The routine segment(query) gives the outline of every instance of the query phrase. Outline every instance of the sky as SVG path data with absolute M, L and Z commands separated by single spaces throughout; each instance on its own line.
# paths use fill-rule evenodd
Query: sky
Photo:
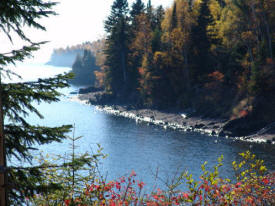
M 47 28 L 47 32 L 31 29 L 33 28 L 26 28 L 25 31 L 26 35 L 34 42 L 45 41 L 50 41 L 50 43 L 43 45 L 40 51 L 36 52 L 32 61 L 45 62 L 50 58 L 51 53 L 54 48 L 64 48 L 68 46 L 79 44 L 88 41 L 94 41 L 104 36 L 104 20 L 108 17 L 113 0 L 54 0 L 59 3 L 54 9 L 59 15 L 41 19 L 39 22 Z M 0 35 L 0 46 L 1 44 L 0 52 L 7 52 L 12 49 L 18 49 L 25 44 L 18 38 L 14 37 L 13 46 L 5 36 Z M 152 0 L 153 7 L 161 4 L 165 8 L 172 4 L 173 0 Z M 130 6 L 136 0 L 128 0 Z M 143 0 L 146 5 L 148 0 Z

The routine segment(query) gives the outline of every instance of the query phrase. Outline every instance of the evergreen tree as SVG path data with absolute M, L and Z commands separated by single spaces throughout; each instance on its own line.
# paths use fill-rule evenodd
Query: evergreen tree
M 152 14 L 152 5 L 151 0 L 148 0 L 147 7 L 146 6 L 147 14 Z
M 121 95 L 125 94 L 127 92 L 128 74 L 127 60 L 128 48 L 129 28 L 127 15 L 128 13 L 128 4 L 127 0 L 115 0 L 112 6 L 111 14 L 105 22 L 105 29 L 107 33 L 106 46 L 105 55 L 106 53 L 106 60 L 105 65 L 107 66 L 106 73 L 105 86 L 108 91 L 112 92 L 114 96 Z
M 177 28 L 177 20 L 178 22 L 177 17 L 177 5 L 176 0 L 173 5 L 172 14 L 170 25 L 170 32 L 174 31 L 172 30 L 176 28 Z
M 164 18 L 164 14 L 165 14 L 164 10 L 162 6 L 158 6 L 156 10 L 155 10 L 153 26 L 154 32 L 153 31 L 152 44 L 152 49 L 153 53 L 157 51 L 161 51 L 162 49 L 162 45 L 161 40 L 163 31 L 162 33 L 162 31 L 161 24 Z
M 191 49 L 192 47 L 193 53 L 192 51 L 192 56 L 190 59 L 192 66 L 193 76 L 194 81 L 198 81 L 202 80 L 204 75 L 208 74 L 211 69 L 211 57 L 210 53 L 211 41 L 210 37 L 208 34 L 207 27 L 212 24 L 212 20 L 209 8 L 209 0 L 202 0 L 199 7 L 198 11 L 199 15 L 197 21 L 197 25 L 193 26 L 191 34 L 192 42 Z
M 162 30 L 161 25 L 164 18 L 165 12 L 162 6 L 160 6 L 162 5 L 158 6 L 155 12 L 154 19 L 154 29 L 156 29 L 160 31 Z
M 0 175 L 0 206 L 11 205 L 21 205 L 24 201 L 26 197 L 33 195 L 35 191 L 40 191 L 45 189 L 42 185 L 38 185 L 41 173 L 41 167 L 30 167 L 26 168 L 22 167 L 17 168 L 12 165 L 7 168 L 7 161 L 16 158 L 19 162 L 23 162 L 27 160 L 31 162 L 32 158 L 31 151 L 35 150 L 34 145 L 38 145 L 50 143 L 54 141 L 60 141 L 65 138 L 65 133 L 70 130 L 70 126 L 64 126 L 52 128 L 41 126 L 34 126 L 29 124 L 25 118 L 31 111 L 41 117 L 42 116 L 32 103 L 45 101 L 50 103 L 57 101 L 60 94 L 56 89 L 68 86 L 67 81 L 72 75 L 60 75 L 55 78 L 41 79 L 35 82 L 15 83 L 5 84 L 1 83 L 1 75 L 14 75 L 11 71 L 7 69 L 9 64 L 14 64 L 18 61 L 23 61 L 26 57 L 30 56 L 32 51 L 38 50 L 41 43 L 33 43 L 25 34 L 22 27 L 25 25 L 39 29 L 46 30 L 43 26 L 37 22 L 37 19 L 55 14 L 51 8 L 57 3 L 44 2 L 37 0 L 30 1 L 12 0 L 6 1 L 1 1 L 0 8 L 0 31 L 7 35 L 11 42 L 14 38 L 13 34 L 16 34 L 29 45 L 18 50 L 14 50 L 9 53 L 0 53 L 0 67 L 1 71 L 0 76 L 0 150 L 0 164 L 1 168 Z
M 130 37 L 133 37 L 134 36 L 134 32 L 139 28 L 137 28 L 138 24 L 137 26 L 138 23 L 137 20 L 138 16 L 145 12 L 145 6 L 143 2 L 141 1 L 143 0 L 135 0 L 137 1 L 133 3 L 130 13 L 131 25 L 131 30 L 130 28 L 131 32 Z
M 72 67 L 72 72 L 74 73 L 74 77 L 71 81 L 70 79 L 70 83 L 77 85 L 85 85 L 83 86 L 91 85 L 93 86 L 95 82 L 95 76 L 94 72 L 98 70 L 99 69 L 96 65 L 96 59 L 92 52 L 90 50 L 86 50 L 85 48 L 83 56 L 77 55 L 76 59 Z
M 44 191 L 30 198 L 31 205 L 41 205 L 45 206 L 62 205 L 67 205 L 68 200 L 70 202 L 69 205 L 76 205 L 82 203 L 91 204 L 92 197 L 88 197 L 85 195 L 83 195 L 83 190 L 85 185 L 95 183 L 96 179 L 102 177 L 98 173 L 98 166 L 100 158 L 104 158 L 107 156 L 102 153 L 103 149 L 98 145 L 97 153 L 92 155 L 91 155 L 86 152 L 80 154 L 76 153 L 77 141 L 83 137 L 75 137 L 75 127 L 73 130 L 73 136 L 68 138 L 71 142 L 70 146 L 70 150 L 71 150 L 69 154 L 58 155 L 50 156 L 50 159 L 42 154 L 39 157 L 38 161 L 43 163 L 45 165 L 45 169 L 42 171 L 43 175 L 41 179 L 40 185 L 48 185 L 57 184 L 63 189 L 50 190 Z M 55 163 L 58 159 L 59 164 Z
M 143 0 L 135 0 L 137 1 L 133 3 L 132 8 L 130 12 L 130 15 L 133 20 L 139 15 L 144 12 L 145 6 L 143 2 L 141 1 Z
M 151 42 L 152 46 L 152 49 L 153 53 L 157 51 L 161 51 L 162 49 L 162 45 L 161 41 L 162 33 L 159 29 L 155 29 L 154 33 L 153 31 L 152 44 Z
M 148 2 L 146 8 L 146 14 L 148 18 L 150 21 L 150 22 L 152 29 L 154 25 L 152 24 L 154 23 L 153 20 L 153 7 L 151 1 L 152 0 L 148 0 Z

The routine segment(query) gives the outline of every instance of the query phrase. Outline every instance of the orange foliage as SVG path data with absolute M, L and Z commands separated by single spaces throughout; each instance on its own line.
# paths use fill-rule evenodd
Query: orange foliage
M 273 59 L 271 58 L 267 58 L 266 61 L 266 63 L 271 65 L 274 64 Z
M 248 111 L 246 110 L 242 110 L 241 112 L 240 110 L 239 117 L 240 118 L 244 117 L 248 115 Z
M 189 190 L 185 191 L 177 190 L 171 190 L 167 191 L 159 189 L 150 193 L 143 193 L 144 189 L 145 183 L 141 181 L 136 180 L 136 173 L 133 171 L 129 177 L 124 176 L 115 181 L 106 182 L 99 180 L 98 183 L 87 184 L 83 195 L 79 198 L 74 199 L 70 198 L 65 199 L 64 202 L 66 206 L 74 205 L 85 206 L 89 201 L 89 205 L 112 206 L 137 205 L 158 206 L 187 205 L 195 205 L 199 206 L 206 205 L 238 205 L 242 206 L 251 205 L 274 205 L 274 194 L 275 174 L 273 173 L 261 176 L 248 176 L 253 174 L 251 170 L 242 174 L 247 175 L 245 180 L 238 180 L 238 182 L 232 182 L 218 177 L 218 170 L 216 170 L 217 176 L 214 172 L 209 175 L 200 175 L 201 180 L 196 183 L 190 174 L 190 176 L 186 175 L 184 176 L 188 182 Z M 266 167 L 260 165 L 262 170 Z M 233 168 L 237 164 L 233 162 Z M 251 153 L 241 153 L 246 155 Z
M 218 71 L 216 71 L 212 73 L 207 76 L 209 77 L 216 81 L 223 82 L 224 80 L 224 74 Z
M 135 32 L 134 30 L 135 38 L 135 39 L 130 46 L 130 48 L 133 52 L 133 56 L 137 56 L 148 53 L 151 49 L 152 33 L 151 27 L 150 26 L 150 22 L 148 18 L 145 14 L 140 14 L 137 18 L 138 28 Z
M 138 69 L 140 75 L 143 76 L 145 73 L 145 69 L 141 67 Z
M 222 72 L 216 71 L 208 75 L 208 76 L 211 80 L 205 84 L 205 88 L 210 89 L 212 89 L 220 87 L 221 83 L 225 82 L 224 81 L 224 74 L 220 73 Z
M 98 86 L 102 87 L 104 85 L 104 81 L 105 73 L 102 71 L 95 71 L 94 74 L 95 74 Z

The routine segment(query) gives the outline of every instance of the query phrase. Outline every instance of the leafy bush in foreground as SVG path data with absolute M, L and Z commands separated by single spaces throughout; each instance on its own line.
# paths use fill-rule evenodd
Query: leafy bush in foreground
M 145 183 L 140 181 L 136 180 L 136 175 L 134 171 L 127 177 L 122 177 L 115 181 L 105 182 L 103 178 L 93 178 L 89 184 L 86 181 L 86 185 L 83 189 L 83 192 L 77 196 L 68 196 L 65 200 L 63 199 L 56 205 L 75 206 L 98 205 L 106 206 L 127 205 L 140 205 L 157 206 L 180 205 L 275 205 L 275 195 L 274 191 L 275 185 L 275 173 L 268 174 L 262 160 L 256 159 L 254 155 L 247 151 L 240 154 L 242 160 L 238 163 L 234 161 L 232 164 L 235 172 L 236 181 L 220 178 L 218 170 L 222 165 L 223 155 L 218 159 L 218 163 L 212 172 L 205 169 L 207 162 L 202 165 L 202 174 L 199 181 L 195 181 L 188 172 L 184 172 L 177 177 L 174 184 L 169 186 L 167 190 L 157 190 L 148 194 L 144 192 Z M 50 205 L 42 201 L 48 198 L 41 196 L 37 196 L 31 199 L 33 203 L 40 197 L 40 205 Z M 180 191 L 177 186 L 186 183 L 188 187 L 188 191 Z M 68 191 L 67 194 L 74 194 L 74 191 Z

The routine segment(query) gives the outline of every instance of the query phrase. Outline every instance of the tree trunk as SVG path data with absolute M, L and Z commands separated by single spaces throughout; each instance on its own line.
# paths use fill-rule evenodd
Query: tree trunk
M 188 59 L 188 48 L 185 47 L 184 50 L 184 72 L 185 76 L 184 74 L 185 78 L 184 76 L 187 91 L 189 92 L 190 90 L 190 75 L 188 65 L 189 64 Z
M 271 59 L 273 59 L 272 43 L 272 40 L 270 31 L 270 27 L 266 17 L 265 11 L 263 11 L 263 13 L 264 23 L 266 28 L 266 32 L 268 40 L 269 54 Z
M 123 51 L 121 53 L 121 63 L 123 71 L 123 79 L 125 85 L 127 80 L 126 68 L 125 55 L 125 51 L 123 48 Z
M 6 180 L 5 182 L 6 178 L 5 172 L 6 166 L 5 149 L 4 132 L 4 127 L 3 129 L 4 123 L 3 114 L 2 95 L 2 91 L 1 76 L 1 72 L 0 74 L 0 168 L 0 205 L 2 206 L 6 206 Z

